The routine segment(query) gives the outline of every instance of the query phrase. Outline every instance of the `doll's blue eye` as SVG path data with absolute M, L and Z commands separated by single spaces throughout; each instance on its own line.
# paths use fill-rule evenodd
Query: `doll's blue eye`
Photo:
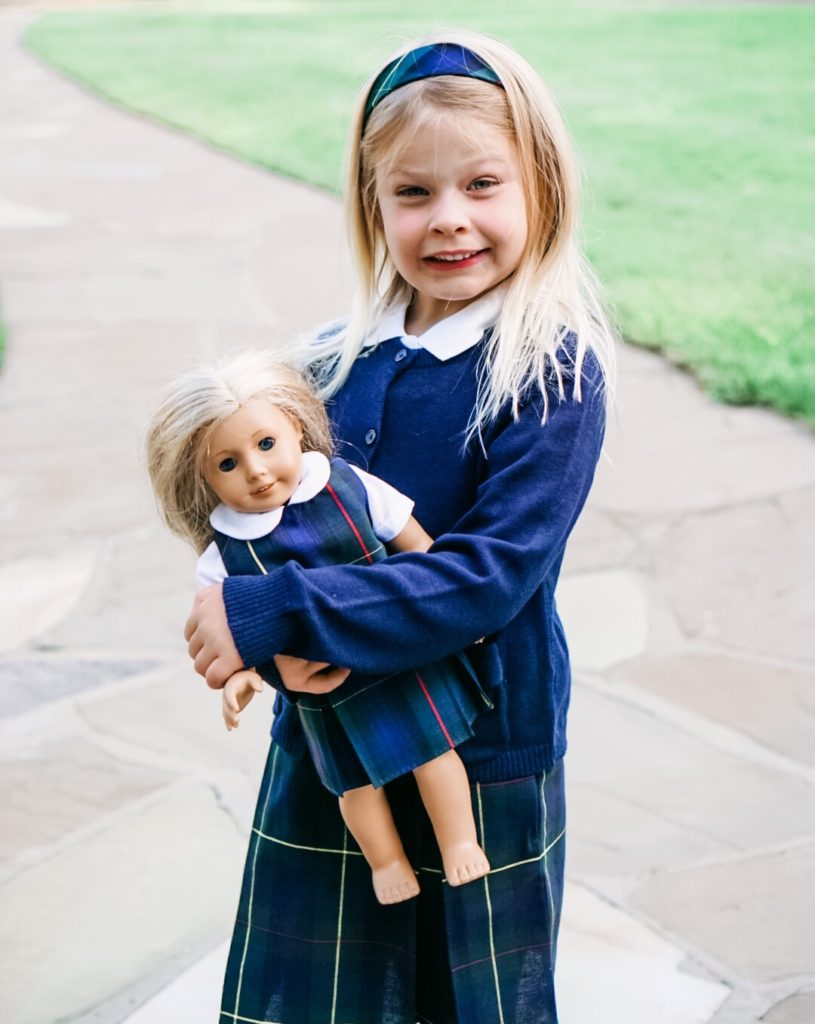
M 223 472 L 229 472 L 234 469 L 237 465 L 237 459 L 229 457 L 222 460 L 219 464 L 219 470 Z
M 271 437 L 264 437 L 259 441 L 258 446 L 261 451 L 266 451 L 270 450 L 274 447 L 275 443 L 275 439 Z

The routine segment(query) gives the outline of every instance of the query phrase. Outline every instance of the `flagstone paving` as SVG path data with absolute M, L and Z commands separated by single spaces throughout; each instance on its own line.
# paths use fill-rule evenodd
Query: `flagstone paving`
M 224 731 L 217 698 L 193 674 L 179 633 L 191 599 L 193 556 L 161 527 L 148 491 L 140 446 L 145 414 L 162 382 L 195 359 L 249 343 L 269 344 L 345 311 L 350 293 L 338 202 L 318 191 L 270 176 L 144 119 L 113 108 L 53 72 L 17 45 L 27 14 L 7 5 L 0 12 L 0 305 L 8 339 L 0 386 L 0 1005 L 0 1020 L 23 1024 L 197 1024 L 214 1018 L 252 807 L 269 731 L 270 695 L 258 700 L 236 734 Z M 814 662 L 811 522 L 815 519 L 815 440 L 806 429 L 767 412 L 717 407 L 685 376 L 652 353 L 624 347 L 618 401 L 591 501 L 574 534 L 558 599 L 570 639 L 576 676 L 567 767 L 570 803 L 568 874 L 559 974 L 563 1022 L 626 1024 L 807 1024 L 815 1017 L 815 943 L 812 877 L 815 866 Z

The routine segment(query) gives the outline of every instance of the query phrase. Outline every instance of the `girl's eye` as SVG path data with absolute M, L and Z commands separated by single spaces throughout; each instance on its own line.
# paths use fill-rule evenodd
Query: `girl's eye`
M 234 457 L 229 457 L 224 459 L 220 462 L 218 467 L 221 472 L 229 472 L 237 466 L 237 461 Z
M 487 189 L 496 185 L 497 183 L 494 179 L 484 178 L 478 178 L 473 181 L 470 186 L 471 189 L 478 191 Z
M 274 447 L 275 443 L 275 439 L 271 437 L 264 437 L 259 441 L 258 446 L 261 451 L 269 451 Z
M 407 186 L 397 190 L 397 195 L 400 197 L 406 197 L 408 198 L 427 195 L 427 190 L 419 186 Z

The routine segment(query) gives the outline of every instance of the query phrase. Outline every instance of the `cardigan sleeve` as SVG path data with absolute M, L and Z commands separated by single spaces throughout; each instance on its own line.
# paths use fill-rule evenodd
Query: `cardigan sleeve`
M 594 385 L 585 381 L 582 401 L 554 396 L 546 423 L 541 425 L 541 397 L 522 406 L 517 420 L 508 413 L 491 426 L 486 438 L 486 471 L 471 509 L 425 553 L 400 553 L 372 566 L 335 566 L 305 570 L 292 561 L 267 577 L 228 577 L 223 586 L 229 627 L 245 665 L 262 662 L 281 652 L 349 667 L 367 673 L 397 672 L 415 667 L 419 650 L 425 663 L 451 654 L 506 626 L 526 604 L 548 574 L 559 569 L 567 538 L 588 495 L 602 444 L 605 423 L 604 396 Z

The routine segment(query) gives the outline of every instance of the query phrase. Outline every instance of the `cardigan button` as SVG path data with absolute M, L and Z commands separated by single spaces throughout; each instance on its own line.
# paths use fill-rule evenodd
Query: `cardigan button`
M 365 441 L 367 445 L 371 445 L 375 442 L 377 435 L 375 429 L 369 429 L 365 435 Z
M 394 357 L 394 361 L 398 363 L 402 361 L 406 358 L 407 354 L 407 350 L 403 348 L 398 351 Z

